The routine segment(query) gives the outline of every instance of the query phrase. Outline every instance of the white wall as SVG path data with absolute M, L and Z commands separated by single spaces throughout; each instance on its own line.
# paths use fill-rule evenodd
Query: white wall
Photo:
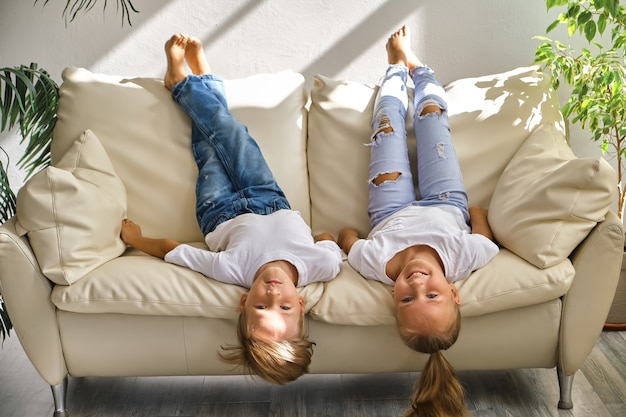
M 165 67 L 163 45 L 172 33 L 180 31 L 195 35 L 202 40 L 213 70 L 227 78 L 241 77 L 260 72 L 271 72 L 289 68 L 304 74 L 310 87 L 312 75 L 318 73 L 328 76 L 376 84 L 386 65 L 385 42 L 389 34 L 405 23 L 413 28 L 413 48 L 422 60 L 437 71 L 439 79 L 445 83 L 459 78 L 493 73 L 532 63 L 535 49 L 540 42 L 531 38 L 541 34 L 556 15 L 555 11 L 546 12 L 544 0 L 297 0 L 132 0 L 139 13 L 131 15 L 133 26 L 121 25 L 121 14 L 116 12 L 116 0 L 110 0 L 107 11 L 101 12 L 105 0 L 100 0 L 92 11 L 66 26 L 61 14 L 66 0 L 52 0 L 43 8 L 43 1 L 0 0 L 0 67 L 9 67 L 36 62 L 61 83 L 61 70 L 67 66 L 82 66 L 96 72 L 112 74 L 162 77 Z M 579 156 L 599 154 L 597 147 L 586 139 L 586 134 L 572 129 L 572 146 Z M 17 161 L 19 149 L 16 133 L 1 133 L 0 143 Z M 23 174 L 11 171 L 13 187 L 21 185 Z

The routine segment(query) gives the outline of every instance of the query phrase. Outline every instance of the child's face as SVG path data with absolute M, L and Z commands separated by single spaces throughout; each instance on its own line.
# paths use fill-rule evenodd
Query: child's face
M 396 280 L 393 294 L 398 324 L 402 327 L 408 328 L 420 333 L 444 333 L 448 330 L 456 315 L 454 304 L 460 304 L 460 299 L 455 286 L 448 282 L 439 264 L 425 259 L 413 259 L 405 265 Z
M 276 340 L 284 340 L 294 338 L 299 334 L 299 321 L 304 310 L 304 298 L 298 295 L 295 285 L 284 271 L 279 268 L 267 268 L 254 281 L 248 293 L 242 295 L 240 302 L 240 311 L 246 309 L 251 336 L 261 339 Z

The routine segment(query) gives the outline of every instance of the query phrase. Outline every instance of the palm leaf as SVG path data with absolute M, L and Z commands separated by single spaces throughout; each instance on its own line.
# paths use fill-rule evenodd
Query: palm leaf
M 2 131 L 11 129 L 19 124 L 22 139 L 20 143 L 27 142 L 25 151 L 18 161 L 16 166 L 25 170 L 27 179 L 50 163 L 50 145 L 53 130 L 56 119 L 56 110 L 58 99 L 58 86 L 45 70 L 38 68 L 36 63 L 29 66 L 24 66 L 0 69 L 0 110 L 2 114 L 0 127 Z M 7 172 L 9 160 L 0 162 L 0 224 L 15 214 L 15 197 L 10 187 Z
M 5 304 L 0 294 L 0 338 L 3 343 L 6 337 L 10 336 L 10 331 L 13 327 L 10 319 L 6 311 Z
M 90 11 L 96 4 L 99 0 L 65 0 L 66 3 L 62 14 L 65 20 L 66 24 L 74 21 L 81 12 L 84 14 Z M 131 0 L 116 0 L 118 14 L 121 9 L 122 17 L 122 27 L 126 21 L 130 27 L 132 25 L 130 14 L 131 12 L 136 13 L 140 13 L 133 5 Z M 103 13 L 105 12 L 108 4 L 108 0 L 103 0 Z M 44 0 L 43 4 L 44 8 L 50 0 Z M 35 5 L 38 1 L 40 0 L 35 0 Z
M 16 200 L 15 195 L 10 187 L 8 176 L 4 168 L 2 163 L 0 163 L 0 223 L 3 223 L 10 218 L 15 214 Z M 6 157 L 8 166 L 8 157 L 2 148 L 0 148 Z

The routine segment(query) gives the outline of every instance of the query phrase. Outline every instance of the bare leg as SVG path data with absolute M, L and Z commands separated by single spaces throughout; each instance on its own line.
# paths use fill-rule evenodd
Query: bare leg
M 187 37 L 179 33 L 174 35 L 165 43 L 165 51 L 167 59 L 167 68 L 164 80 L 165 87 L 170 90 L 177 83 L 184 80 L 187 76 L 184 65 L 185 49 L 187 42 Z
M 408 26 L 404 26 L 391 35 L 388 40 L 386 46 L 388 57 L 388 63 L 391 65 L 401 64 L 407 66 L 410 71 L 417 67 L 424 66 L 413 52 L 412 53 L 410 42 L 410 30 Z
M 410 29 L 406 26 L 404 26 L 390 36 L 387 42 L 386 47 L 389 65 L 405 65 L 410 71 L 415 68 L 423 65 L 411 50 L 410 45 Z M 372 181 L 375 185 L 379 186 L 384 182 L 397 180 L 401 174 L 400 172 L 391 172 L 387 173 L 382 173 L 375 177 Z M 380 130 L 375 133 L 392 133 L 393 129 L 390 124 L 388 118 L 381 120 Z
M 201 75 L 210 73 L 210 67 L 206 59 L 201 41 L 194 37 L 188 36 L 185 51 L 185 58 L 193 74 L 197 75 Z
M 423 65 L 412 51 L 410 45 L 410 29 L 406 25 L 390 36 L 386 46 L 388 57 L 388 61 L 390 65 L 398 64 L 402 64 L 408 67 L 410 73 L 415 68 L 423 66 Z M 441 109 L 435 105 L 427 105 L 422 110 L 421 115 L 433 112 L 437 112 L 441 113 Z

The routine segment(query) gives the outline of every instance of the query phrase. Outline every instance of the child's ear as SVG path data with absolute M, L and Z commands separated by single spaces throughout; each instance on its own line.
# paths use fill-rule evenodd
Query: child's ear
M 457 289 L 455 285 L 450 283 L 453 296 L 453 298 L 457 305 L 459 305 L 461 304 L 461 300 Z
M 243 293 L 240 299 L 239 308 L 239 310 L 240 314 L 243 310 L 245 306 L 245 302 L 247 301 L 248 293 Z
M 305 305 L 305 301 L 303 296 L 298 296 L 299 303 L 300 305 L 302 310 L 304 311 Z

